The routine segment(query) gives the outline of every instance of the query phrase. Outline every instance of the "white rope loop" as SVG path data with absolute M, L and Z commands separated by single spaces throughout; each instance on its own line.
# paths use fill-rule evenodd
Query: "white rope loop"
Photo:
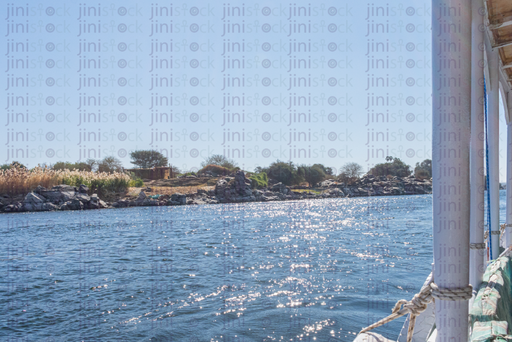
M 435 283 L 431 283 L 430 286 L 432 290 L 432 296 L 437 299 L 444 300 L 455 301 L 464 300 L 468 300 L 472 298 L 472 288 L 471 284 L 463 288 L 451 288 L 453 289 L 445 288 L 439 288 Z
M 361 330 L 359 334 L 372 330 L 406 314 L 410 314 L 410 318 L 407 336 L 407 342 L 411 342 L 413 336 L 416 317 L 426 310 L 429 303 L 435 299 L 455 301 L 464 300 L 468 300 L 472 298 L 472 286 L 470 285 L 463 288 L 440 288 L 432 281 L 409 301 L 403 299 L 398 301 L 392 310 L 392 314 L 381 320 Z
M 503 232 L 504 229 L 503 229 L 499 231 L 491 231 L 491 235 L 498 235 Z M 487 239 L 489 235 L 489 233 L 490 232 L 486 231 L 484 233 L 484 239 Z
M 470 243 L 470 249 L 486 249 L 486 247 L 485 243 Z

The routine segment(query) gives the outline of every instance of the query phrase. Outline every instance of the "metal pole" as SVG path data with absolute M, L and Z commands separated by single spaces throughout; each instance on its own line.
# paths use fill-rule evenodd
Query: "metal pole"
M 484 97 L 483 85 L 484 79 L 484 59 L 483 52 L 484 48 L 483 37 L 484 31 L 483 20 L 485 11 L 482 0 L 472 0 L 471 47 L 471 132 L 470 157 L 470 242 L 474 244 L 480 244 L 484 242 L 484 170 L 484 109 L 483 111 Z M 470 284 L 474 286 L 472 287 L 475 295 L 482 280 L 485 269 L 485 249 L 470 249 Z
M 506 222 L 507 226 L 505 232 L 505 239 L 506 247 L 510 247 L 512 243 L 512 229 L 510 226 L 512 223 L 512 121 L 507 126 L 507 169 L 506 198 Z M 509 115 L 511 114 L 509 111 Z
M 489 183 L 490 205 L 491 225 L 492 259 L 499 258 L 499 235 L 494 233 L 500 231 L 499 220 L 499 68 L 499 59 L 497 49 L 491 49 L 488 41 L 487 44 L 487 57 L 490 76 L 488 90 L 488 123 L 489 163 Z
M 433 234 L 435 271 L 434 275 L 435 283 L 441 288 L 449 289 L 467 287 L 469 282 L 469 221 L 470 217 L 469 158 L 470 131 L 471 77 L 471 0 L 432 0 L 432 23 L 433 135 L 432 147 L 433 179 Z M 436 313 L 437 341 L 468 341 L 468 300 L 450 301 L 436 299 Z

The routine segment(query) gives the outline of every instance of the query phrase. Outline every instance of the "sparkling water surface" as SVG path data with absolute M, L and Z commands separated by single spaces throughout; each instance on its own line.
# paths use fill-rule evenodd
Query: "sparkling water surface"
M 413 298 L 432 269 L 432 195 L 406 196 L 171 207 L 144 207 L 109 210 L 6 214 L 0 215 L 1 238 L 0 336 L 2 340 L 24 338 L 29 341 L 352 341 L 360 329 L 388 315 L 397 300 Z M 389 338 L 396 338 L 405 317 L 375 330 Z

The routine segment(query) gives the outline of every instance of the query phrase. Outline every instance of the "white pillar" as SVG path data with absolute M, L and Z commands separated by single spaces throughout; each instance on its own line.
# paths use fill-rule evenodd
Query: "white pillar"
M 488 158 L 489 162 L 489 190 L 490 199 L 491 231 L 499 231 L 499 165 L 499 68 L 499 62 L 498 51 L 489 47 L 489 43 L 486 44 L 487 56 L 489 71 L 489 80 L 486 80 L 487 84 L 488 100 L 488 118 L 487 116 L 489 154 Z M 491 234 L 492 250 L 492 259 L 499 258 L 499 235 Z
M 484 191 L 485 187 L 484 150 L 484 94 L 483 85 L 484 71 L 483 38 L 484 32 L 483 28 L 484 8 L 482 0 L 472 0 L 472 17 L 471 32 L 472 36 L 471 45 L 471 133 L 470 158 L 470 242 L 477 244 L 484 242 Z M 482 280 L 485 269 L 486 249 L 470 249 L 470 284 L 473 285 L 473 291 L 475 294 Z
M 433 131 L 432 147 L 433 179 L 433 235 L 435 271 L 434 279 L 439 288 L 463 288 L 469 285 L 469 220 L 470 216 L 469 163 L 471 85 L 471 0 L 432 0 L 432 21 Z M 449 301 L 436 299 L 435 309 L 436 313 L 437 341 L 467 342 L 468 338 L 468 301 Z M 453 80 L 458 80 L 454 86 Z
M 512 122 L 509 122 L 507 126 L 507 157 L 506 159 L 507 163 L 506 168 L 507 172 L 506 195 L 507 200 L 506 203 L 506 223 L 507 225 L 505 233 L 505 242 L 507 248 L 511 246 L 512 242 L 512 228 L 508 225 L 512 225 Z

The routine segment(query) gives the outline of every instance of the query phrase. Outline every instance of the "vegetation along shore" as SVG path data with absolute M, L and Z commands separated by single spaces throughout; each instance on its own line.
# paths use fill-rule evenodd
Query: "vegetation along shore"
M 289 162 L 276 161 L 267 167 L 258 167 L 252 172 L 241 170 L 235 162 L 220 155 L 215 155 L 206 159 L 197 172 L 180 170 L 170 164 L 158 151 L 136 151 L 131 154 L 133 164 L 139 168 L 125 170 L 116 158 L 108 157 L 100 161 L 90 160 L 83 163 L 59 162 L 53 165 L 29 169 L 16 162 L 0 166 L 0 212 L 18 212 L 117 208 L 141 206 L 164 206 L 256 202 L 331 198 L 428 194 L 432 192 L 431 161 L 427 160 L 417 164 L 414 170 L 397 158 L 387 157 L 384 163 L 378 164 L 365 173 L 360 165 L 353 163 L 346 163 L 336 175 L 332 168 L 320 164 L 308 165 L 295 165 Z

